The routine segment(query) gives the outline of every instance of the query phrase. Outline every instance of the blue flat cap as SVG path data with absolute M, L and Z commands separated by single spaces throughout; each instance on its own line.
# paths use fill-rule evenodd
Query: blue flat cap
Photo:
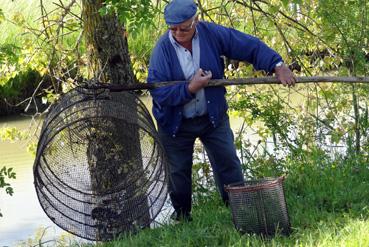
M 171 0 L 167 5 L 164 10 L 164 16 L 165 20 L 168 25 L 176 25 L 181 23 L 189 19 L 195 15 L 197 10 L 197 6 L 193 0 Z

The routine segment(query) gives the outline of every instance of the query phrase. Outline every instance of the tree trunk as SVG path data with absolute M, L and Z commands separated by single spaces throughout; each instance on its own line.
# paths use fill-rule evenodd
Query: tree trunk
M 95 199 L 96 207 L 92 210 L 92 214 L 101 216 L 94 218 L 97 226 L 96 235 L 97 240 L 111 239 L 120 233 L 129 231 L 131 232 L 150 224 L 150 217 L 149 208 L 147 202 L 147 196 L 138 187 L 142 178 L 137 178 L 137 183 L 124 190 L 124 193 L 114 193 L 109 196 L 108 200 L 102 193 L 109 191 L 117 184 L 125 184 L 126 178 L 132 177 L 134 173 L 140 173 L 144 174 L 141 153 L 139 129 L 138 124 L 131 124 L 112 119 L 111 124 L 112 130 L 107 131 L 116 136 L 114 145 L 123 147 L 122 151 L 118 153 L 115 157 L 119 157 L 119 161 L 111 160 L 101 150 L 109 154 L 109 150 L 105 150 L 101 147 L 113 146 L 103 134 L 90 141 L 87 156 L 90 168 L 91 184 L 92 190 L 97 195 Z M 84 29 L 88 51 L 89 61 L 89 66 L 92 77 L 99 82 L 109 82 L 115 84 L 122 84 L 127 85 L 135 82 L 128 51 L 128 46 L 123 26 L 120 25 L 115 15 L 107 15 L 101 16 L 98 11 L 102 7 L 103 1 L 99 0 L 83 0 L 83 11 Z M 124 107 L 129 107 L 132 112 L 137 112 L 137 103 L 133 100 Z M 114 218 L 108 217 L 100 217 L 106 215 L 106 212 L 113 212 Z M 118 174 L 114 180 L 107 174 Z M 121 205 L 122 208 L 118 209 L 113 205 Z M 124 164 L 124 170 L 120 169 L 120 164 Z M 126 133 L 130 133 L 131 138 L 127 138 Z M 135 123 L 137 123 L 138 116 L 136 115 Z M 136 202 L 144 202 L 139 205 Z M 110 164 L 108 168 L 106 164 Z M 110 202 L 108 205 L 106 201 Z
M 361 141 L 360 124 L 360 120 L 359 103 L 357 98 L 356 89 L 355 85 L 352 85 L 352 97 L 353 101 L 354 117 L 355 123 L 354 121 L 355 140 L 355 151 L 358 156 L 360 154 L 361 146 Z
M 107 15 L 101 16 L 99 13 L 99 9 L 101 8 L 104 1 L 100 0 L 82 0 L 83 8 L 82 13 L 84 25 L 84 30 L 89 57 L 89 66 L 94 78 L 104 82 L 110 82 L 114 84 L 131 84 L 135 82 L 134 76 L 131 65 L 128 49 L 128 43 L 125 35 L 126 33 L 124 27 L 120 25 L 116 16 L 114 15 Z

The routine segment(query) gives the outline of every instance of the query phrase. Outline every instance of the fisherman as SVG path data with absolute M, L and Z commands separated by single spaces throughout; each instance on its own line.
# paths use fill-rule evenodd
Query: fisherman
M 206 87 L 210 79 L 222 79 L 224 75 L 224 65 L 223 56 L 231 59 L 250 62 L 257 70 L 263 70 L 274 73 L 283 85 L 293 86 L 296 80 L 295 76 L 284 63 L 280 55 L 257 38 L 231 28 L 199 20 L 197 13 L 197 6 L 193 0 L 172 0 L 165 7 L 164 16 L 168 29 L 158 41 L 151 55 L 148 77 L 148 83 L 152 83 L 168 81 L 184 81 L 175 85 L 158 88 L 150 91 L 153 98 L 153 113 L 157 121 L 160 140 L 164 147 L 169 163 L 169 172 L 170 176 L 169 187 L 170 198 L 175 211 L 172 218 L 176 220 L 191 220 L 192 188 L 192 163 L 195 139 L 199 138 L 203 144 L 208 155 L 223 202 L 228 203 L 228 197 L 224 189 L 224 185 L 243 181 L 243 175 L 239 159 L 236 153 L 233 133 L 230 126 L 225 95 L 226 91 L 223 86 L 211 87 Z

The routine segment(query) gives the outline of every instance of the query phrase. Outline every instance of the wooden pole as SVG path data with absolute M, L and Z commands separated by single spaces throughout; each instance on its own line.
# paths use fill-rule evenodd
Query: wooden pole
M 147 83 L 140 83 L 123 85 L 107 84 L 97 84 L 87 87 L 90 88 L 97 88 L 95 89 L 104 88 L 109 89 L 112 91 L 120 91 L 143 90 L 148 90 L 168 86 L 174 85 L 179 83 L 183 83 L 183 81 L 165 81 L 167 82 Z M 275 77 L 260 77 L 258 78 L 248 78 L 226 79 L 214 79 L 209 81 L 208 87 L 217 86 L 244 85 L 252 85 L 275 84 L 280 84 L 280 81 Z M 297 81 L 296 84 L 311 83 L 325 83 L 329 82 L 334 83 L 369 83 L 369 77 L 340 77 L 318 76 L 311 77 L 297 77 Z

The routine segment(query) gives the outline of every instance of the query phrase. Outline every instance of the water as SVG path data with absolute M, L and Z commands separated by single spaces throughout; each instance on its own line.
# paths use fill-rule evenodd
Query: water
M 25 141 L 12 143 L 8 141 L 4 142 L 0 142 L 0 167 L 4 166 L 13 167 L 16 173 L 16 180 L 8 180 L 15 191 L 12 197 L 6 194 L 4 190 L 0 190 L 0 208 L 3 215 L 0 219 L 0 246 L 11 246 L 15 245 L 21 241 L 33 237 L 38 229 L 44 227 L 50 227 L 47 231 L 48 235 L 43 239 L 48 241 L 50 233 L 57 234 L 61 234 L 62 230 L 55 226 L 44 213 L 38 201 L 36 193 L 33 184 L 33 178 L 32 167 L 34 159 L 32 155 L 26 151 L 27 144 Z M 22 130 L 28 129 L 30 118 L 17 116 L 19 117 L 6 118 L 0 120 L 0 127 L 16 127 Z

